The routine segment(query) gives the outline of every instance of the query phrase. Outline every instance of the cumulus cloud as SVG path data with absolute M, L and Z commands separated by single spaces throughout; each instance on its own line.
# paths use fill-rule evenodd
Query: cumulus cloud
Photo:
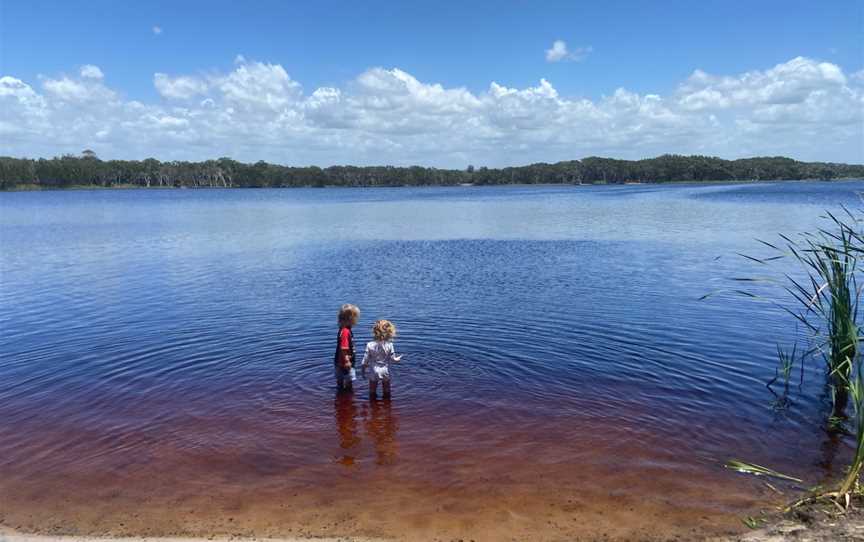
M 273 111 L 277 111 L 300 98 L 302 93 L 300 84 L 290 78 L 285 70 L 281 65 L 267 64 L 259 62 L 248 63 L 243 59 L 237 59 L 241 61 L 236 69 L 224 77 L 217 77 L 213 79 L 225 101 L 245 109 L 263 109 Z
M 81 77 L 85 78 L 98 79 L 103 79 L 104 75 L 100 68 L 94 65 L 85 65 L 81 67 L 80 72 Z
M 565 41 L 561 40 L 555 40 L 551 48 L 545 51 L 547 62 L 580 61 L 587 57 L 593 50 L 591 46 L 585 47 L 580 47 L 570 51 Z
M 730 157 L 780 153 L 803 159 L 861 162 L 864 143 L 864 72 L 847 74 L 837 65 L 801 57 L 762 70 L 733 74 L 712 74 L 697 70 L 668 94 L 640 94 L 621 87 L 597 99 L 563 96 L 549 79 L 521 89 L 493 82 L 481 92 L 422 81 L 400 68 L 369 68 L 342 86 L 319 87 L 307 92 L 281 65 L 237 58 L 231 70 L 203 75 L 153 75 L 153 84 L 163 99 L 149 104 L 123 98 L 121 93 L 106 86 L 103 72 L 94 66 L 83 66 L 77 75 L 42 79 L 41 88 L 9 75 L 0 78 L 0 155 L 51 156 L 93 147 L 102 157 L 196 159 L 227 155 L 246 161 L 265 160 L 288 164 L 414 164 L 461 167 L 471 162 L 494 166 L 580 158 L 591 154 L 635 158 L 665 153 L 697 153 Z
M 58 79 L 47 78 L 43 82 L 44 88 L 51 97 L 61 102 L 72 103 L 101 102 L 112 101 L 116 99 L 116 93 L 104 85 L 103 81 L 104 75 L 98 67 L 90 65 L 86 65 L 80 69 L 80 77 L 76 78 L 65 76 Z
M 752 71 L 736 76 L 714 76 L 697 69 L 680 88 L 680 103 L 685 109 L 696 110 L 767 105 L 791 105 L 801 103 L 822 92 L 835 91 L 846 87 L 847 79 L 842 70 L 836 65 L 824 62 L 818 62 L 802 57 L 798 57 L 765 71 Z
M 154 73 L 154 85 L 159 94 L 166 98 L 177 99 L 188 99 L 197 95 L 204 94 L 208 88 L 207 82 L 199 78 L 190 76 L 181 76 L 173 78 L 163 73 Z

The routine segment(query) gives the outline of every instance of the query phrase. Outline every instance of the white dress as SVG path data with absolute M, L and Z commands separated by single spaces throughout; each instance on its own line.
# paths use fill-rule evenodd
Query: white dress
M 389 383 L 390 379 L 389 364 L 399 361 L 395 353 L 392 341 L 371 341 L 367 343 L 365 353 L 361 364 L 364 369 L 368 367 L 370 371 L 367 375 L 370 382 L 385 381 Z

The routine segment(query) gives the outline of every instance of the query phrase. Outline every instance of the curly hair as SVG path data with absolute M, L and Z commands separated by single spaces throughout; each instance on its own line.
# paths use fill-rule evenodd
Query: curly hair
M 372 329 L 373 338 L 377 341 L 385 341 L 392 340 L 396 334 L 396 326 L 391 322 L 387 320 L 377 320 Z
M 340 326 L 351 326 L 356 325 L 360 315 L 360 311 L 358 307 L 352 304 L 346 304 L 342 305 L 338 314 L 338 322 Z

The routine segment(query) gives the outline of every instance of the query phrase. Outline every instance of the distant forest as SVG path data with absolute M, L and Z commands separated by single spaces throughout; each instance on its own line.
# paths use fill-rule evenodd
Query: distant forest
M 198 162 L 173 161 L 164 163 L 152 158 L 141 161 L 101 160 L 92 151 L 86 150 L 79 156 L 68 155 L 51 159 L 29 159 L 0 157 L 0 190 L 24 188 L 115 187 L 313 187 L 336 186 L 389 186 L 533 184 L 617 184 L 631 182 L 656 183 L 690 181 L 795 180 L 810 179 L 864 178 L 864 165 L 797 161 L 782 157 L 759 157 L 725 161 L 717 157 L 667 155 L 641 160 L 622 160 L 594 157 L 551 164 L 544 163 L 504 168 L 469 167 L 464 170 L 413 167 L 375 166 L 289 167 L 260 161 L 253 164 L 239 162 L 228 158 Z

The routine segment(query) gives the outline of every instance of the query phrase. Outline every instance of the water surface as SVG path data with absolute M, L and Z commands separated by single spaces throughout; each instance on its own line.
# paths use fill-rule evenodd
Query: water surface
M 777 343 L 790 346 L 796 335 L 794 323 L 775 309 L 725 293 L 700 302 L 705 293 L 734 286 L 728 278 L 764 273 L 735 253 L 766 254 L 755 241 L 817 228 L 823 210 L 856 205 L 864 182 L 723 185 L 100 191 L 0 193 L 0 521 L 25 529 L 101 533 L 364 534 L 406 538 L 459 537 L 672 536 L 737 528 L 737 518 L 777 498 L 758 482 L 722 469 L 722 462 L 733 456 L 774 467 L 816 483 L 841 473 L 850 443 L 829 440 L 820 429 L 827 401 L 817 366 L 807 367 L 792 408 L 778 413 L 765 383 L 775 374 Z M 361 350 L 375 318 L 388 317 L 397 323 L 404 364 L 394 370 L 394 400 L 369 403 L 360 384 L 356 396 L 336 396 L 331 383 L 336 310 L 344 301 L 358 304 L 363 314 L 354 335 Z

